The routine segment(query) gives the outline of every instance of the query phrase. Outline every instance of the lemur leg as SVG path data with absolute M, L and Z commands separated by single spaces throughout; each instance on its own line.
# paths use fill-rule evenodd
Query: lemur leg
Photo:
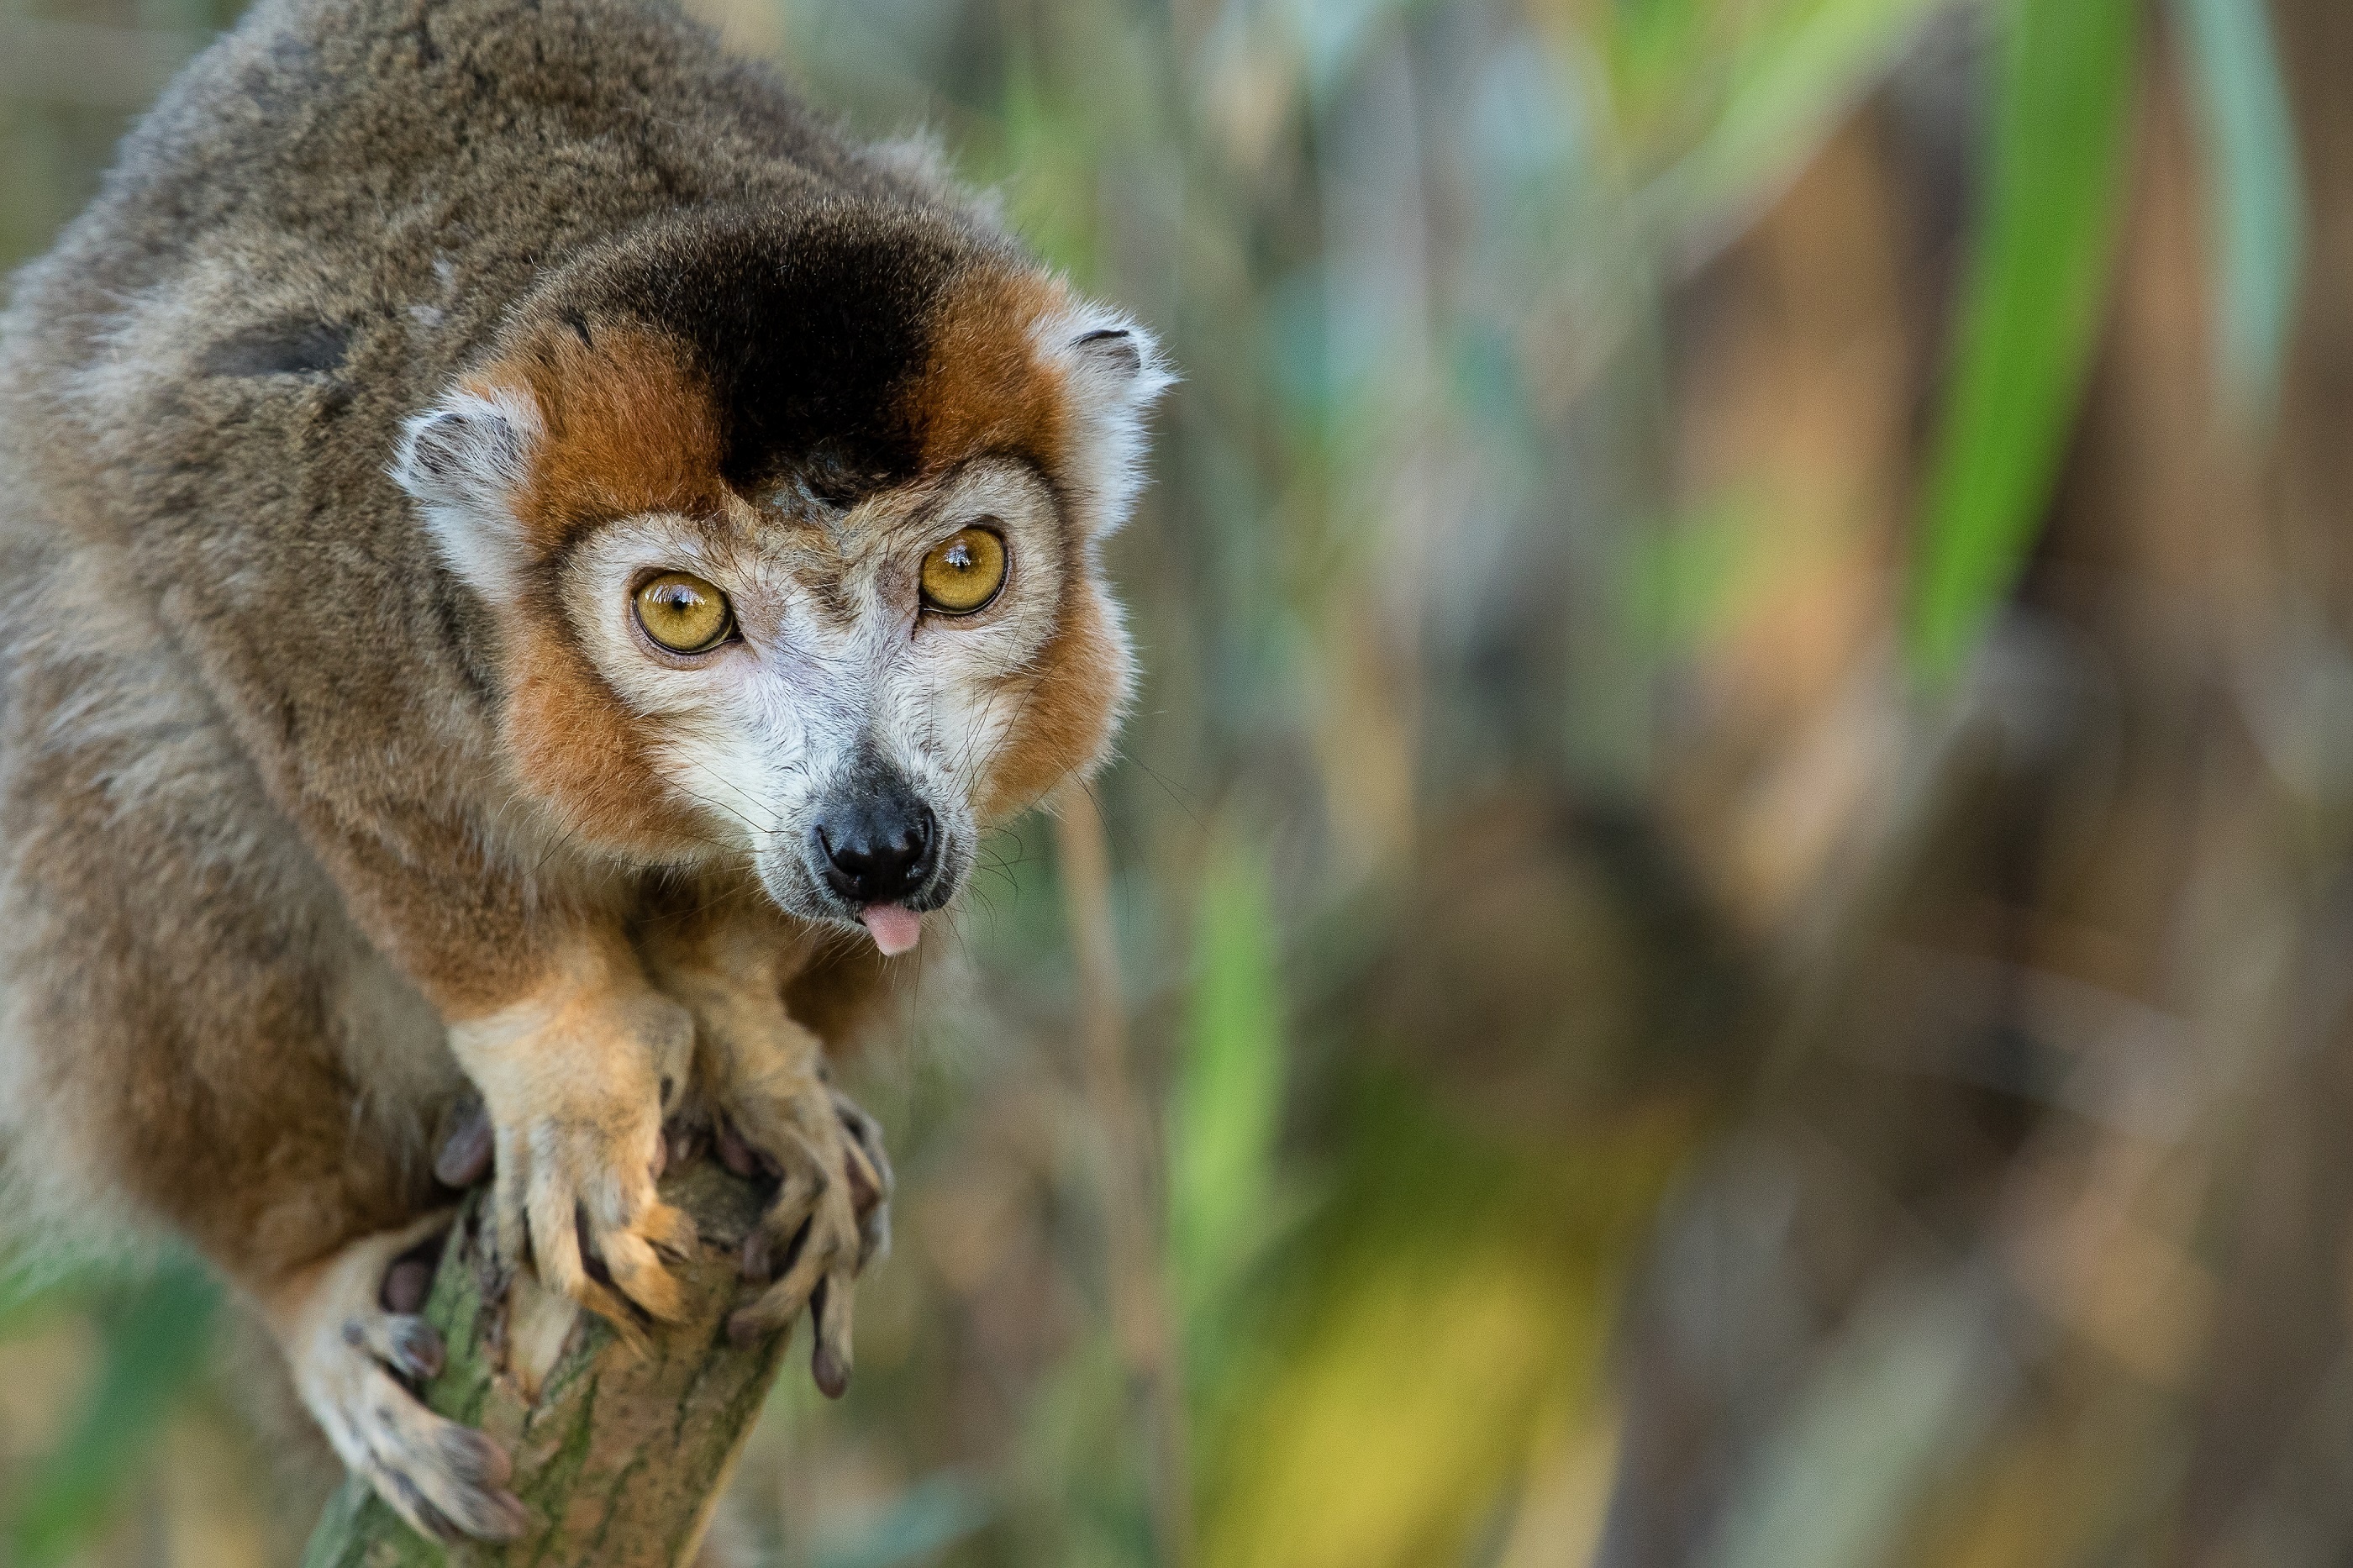
M 419 1525 L 511 1533 L 514 1509 L 499 1489 L 503 1458 L 486 1438 L 430 1417 L 396 1376 L 424 1372 L 439 1350 L 427 1329 L 382 1302 L 386 1266 L 443 1220 L 426 1162 L 432 1121 L 462 1084 L 437 1014 L 352 928 L 335 889 L 268 804 L 248 765 L 168 649 L 145 657 L 92 605 L 85 638 L 26 649 L 10 665 L 0 721 L 0 1075 L 10 1163 L 25 1194 L 53 1200 L 63 1223 L 176 1230 L 255 1303 L 284 1353 L 301 1398 L 342 1457 Z M 67 729 L 53 719 L 95 683 L 111 693 L 113 719 Z
M 741 1340 L 755 1339 L 788 1325 L 807 1305 L 816 1320 L 811 1371 L 821 1390 L 837 1398 L 846 1388 L 851 1366 L 856 1278 L 887 1246 L 892 1173 L 874 1120 L 831 1087 L 821 1041 L 787 1014 L 783 995 L 799 934 L 753 901 L 705 899 L 700 913 L 669 913 L 648 921 L 639 942 L 656 983 L 691 1011 L 696 1024 L 695 1084 L 714 1121 L 721 1159 L 742 1174 L 763 1171 L 779 1181 L 773 1206 L 742 1248 L 742 1272 L 765 1289 L 731 1318 L 730 1331 Z
M 408 1385 L 438 1373 L 445 1351 L 439 1336 L 421 1317 L 393 1310 L 383 1299 L 386 1273 L 396 1259 L 451 1221 L 445 1212 L 425 1216 L 408 1226 L 361 1238 L 274 1289 L 264 1310 L 287 1355 L 298 1394 L 351 1472 L 365 1477 L 390 1506 L 419 1531 L 448 1542 L 469 1536 L 488 1541 L 514 1540 L 530 1523 L 522 1504 L 504 1488 L 512 1468 L 504 1451 L 482 1434 L 429 1413 L 410 1393 Z
M 650 985 L 624 931 L 628 885 L 546 853 L 525 855 L 495 847 L 453 801 L 442 813 L 415 802 L 385 804 L 385 814 L 360 832 L 323 801 L 295 795 L 288 806 L 354 922 L 447 1020 L 447 1049 L 483 1097 L 492 1126 L 496 1169 L 491 1207 L 498 1256 L 512 1268 L 532 1263 L 544 1283 L 634 1335 L 643 1314 L 672 1321 L 683 1310 L 680 1287 L 663 1259 L 690 1255 L 698 1240 L 691 1219 L 656 1195 L 666 1106 L 683 1094 L 691 1064 L 692 1019 Z
M 625 1335 L 638 1331 L 631 1304 L 658 1318 L 673 1321 L 684 1312 L 680 1287 L 662 1259 L 691 1255 L 699 1240 L 691 1219 L 658 1197 L 654 1184 L 666 1160 L 664 1110 L 684 1098 L 691 1069 L 693 1022 L 684 1008 L 646 988 L 632 958 L 624 964 L 608 953 L 560 973 L 534 994 L 496 1013 L 452 1026 L 450 1047 L 482 1096 L 491 1129 L 494 1235 L 501 1260 L 518 1264 L 527 1253 L 543 1283 L 606 1316 Z

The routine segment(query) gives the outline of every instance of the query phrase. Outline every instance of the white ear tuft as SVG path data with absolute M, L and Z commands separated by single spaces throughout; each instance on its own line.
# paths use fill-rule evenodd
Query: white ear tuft
M 1124 522 L 1141 483 L 1143 459 L 1148 443 L 1144 420 L 1153 404 L 1175 380 L 1150 333 L 1120 313 L 1085 302 L 1073 310 L 1057 313 L 1040 326 L 1041 347 L 1064 364 L 1078 425 L 1078 450 L 1072 455 L 1090 500 L 1089 532 L 1106 534 Z
M 458 389 L 407 423 L 390 471 L 396 482 L 417 500 L 446 561 L 467 582 L 494 602 L 512 597 L 525 557 L 523 533 L 513 509 L 513 496 L 527 476 L 530 455 L 542 432 L 539 412 L 526 394 L 501 389 L 487 394 Z
M 1128 328 L 1100 328 L 1083 332 L 1072 344 L 1082 359 L 1092 363 L 1104 372 L 1131 384 L 1140 374 L 1144 364 L 1143 352 L 1136 340 L 1135 331 Z

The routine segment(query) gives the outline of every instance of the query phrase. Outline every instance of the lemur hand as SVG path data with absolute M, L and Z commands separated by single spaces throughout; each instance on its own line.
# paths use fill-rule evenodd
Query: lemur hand
M 786 1061 L 733 1086 L 720 1112 L 718 1148 L 722 1162 L 744 1175 L 763 1170 L 780 1180 L 775 1203 L 743 1247 L 742 1272 L 768 1289 L 730 1319 L 730 1335 L 745 1343 L 789 1324 L 807 1303 L 815 1323 L 811 1375 L 824 1394 L 838 1398 L 845 1392 L 851 1368 L 855 1281 L 865 1266 L 889 1249 L 889 1207 L 893 1181 L 878 1125 L 860 1107 L 825 1083 L 816 1064 Z
M 633 1332 L 638 1325 L 630 1306 L 669 1321 L 683 1315 L 681 1289 L 660 1259 L 691 1256 L 698 1238 L 691 1218 L 658 1199 L 654 1184 L 667 1153 L 663 1134 L 664 1108 L 684 1093 L 692 1059 L 693 1025 L 687 1010 L 656 993 L 578 989 L 452 1027 L 451 1047 L 483 1096 L 494 1166 L 493 1233 L 501 1262 L 532 1261 L 543 1283 Z

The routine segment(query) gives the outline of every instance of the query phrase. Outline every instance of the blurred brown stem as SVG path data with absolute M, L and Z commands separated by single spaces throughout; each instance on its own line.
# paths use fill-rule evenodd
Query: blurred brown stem
M 1149 1450 L 1154 1531 L 1163 1568 L 1183 1568 L 1191 1556 L 1190 1487 L 1182 1390 L 1165 1294 L 1166 1266 L 1149 1164 L 1155 1146 L 1131 1068 L 1112 905 L 1110 858 L 1104 823 L 1092 793 L 1075 785 L 1063 791 L 1057 809 L 1057 844 L 1077 973 L 1081 1066 L 1085 1094 L 1096 1125 L 1108 1254 L 1108 1294 L 1115 1340 L 1137 1401 Z

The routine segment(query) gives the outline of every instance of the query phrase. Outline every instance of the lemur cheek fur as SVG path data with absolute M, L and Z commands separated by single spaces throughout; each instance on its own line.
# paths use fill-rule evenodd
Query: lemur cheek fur
M 381 1277 L 450 1197 L 431 1180 L 436 1134 L 469 1094 L 488 1104 L 504 1254 L 632 1331 L 675 1304 L 670 1264 L 697 1240 L 650 1186 L 681 1104 L 725 1119 L 733 1149 L 791 1176 L 770 1230 L 811 1222 L 823 1242 L 759 1293 L 744 1331 L 766 1333 L 807 1307 L 828 1393 L 849 1376 L 854 1282 L 887 1232 L 888 1164 L 873 1125 L 826 1082 L 821 1054 L 872 1016 L 907 963 L 880 957 L 955 893 L 974 830 L 1101 763 L 1128 688 L 1128 655 L 1095 550 L 1134 504 L 1148 407 L 1169 379 L 1146 332 L 1038 266 L 979 205 L 906 157 L 857 146 L 669 5 L 610 0 L 271 0 L 198 58 L 122 145 L 121 166 L 0 314 L 0 1125 L 18 1201 L 63 1228 L 180 1237 L 265 1310 L 298 1394 L 340 1455 L 422 1528 L 499 1537 L 516 1526 L 501 1457 L 408 1397 L 425 1341 L 381 1300 Z M 951 845 L 893 883 L 805 877 L 816 813 L 887 785 Z M 918 630 L 917 563 L 971 519 L 926 511 L 959 495 L 994 498 L 1014 554 L 1003 594 L 952 634 Z M 628 630 L 631 593 L 668 571 L 730 595 L 742 640 L 674 658 Z
M 1103 761 L 1132 682 L 1132 660 L 1124 633 L 1101 595 L 1082 593 L 1070 598 L 1056 633 L 1031 667 L 1008 681 L 1026 743 L 999 752 L 976 793 L 975 810 L 984 822 L 998 821 L 1036 803 L 1063 779 L 1088 774 Z
M 567 630 L 545 616 L 516 616 L 504 655 L 509 693 L 500 726 L 516 783 L 588 844 L 651 860 L 690 858 L 704 836 L 699 822 L 671 789 L 655 752 L 650 721 L 628 712 Z

